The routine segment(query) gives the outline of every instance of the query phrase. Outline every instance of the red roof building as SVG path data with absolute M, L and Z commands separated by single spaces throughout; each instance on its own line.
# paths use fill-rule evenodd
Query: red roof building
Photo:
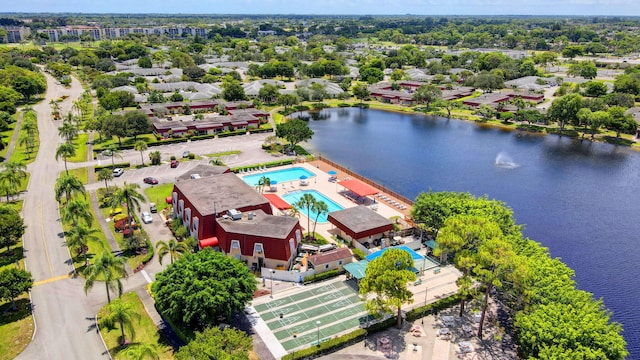
M 333 212 L 328 214 L 328 221 L 337 227 L 340 231 L 340 235 L 346 239 L 363 244 L 384 237 L 384 233 L 393 230 L 393 225 L 391 221 L 383 216 L 365 206 L 359 206 Z

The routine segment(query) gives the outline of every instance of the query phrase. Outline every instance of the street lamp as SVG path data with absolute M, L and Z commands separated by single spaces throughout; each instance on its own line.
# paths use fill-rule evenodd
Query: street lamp
M 273 276 L 275 272 L 275 270 L 270 270 L 271 278 L 271 289 L 270 298 L 273 298 Z
M 428 288 L 425 283 L 425 298 L 424 305 L 426 309 L 427 301 L 427 294 Z M 422 325 L 424 325 L 424 313 L 422 318 L 421 322 L 422 320 Z
M 316 320 L 317 330 L 317 345 L 319 348 L 320 344 L 320 335 L 319 331 L 321 322 L 318 320 L 317 322 Z
M 292 354 L 291 358 L 292 360 L 295 359 L 295 346 L 293 350 L 292 349 Z M 292 335 L 294 340 L 294 342 L 297 337 L 297 333 L 293 333 Z M 294 346 L 298 344 L 296 342 L 296 344 Z

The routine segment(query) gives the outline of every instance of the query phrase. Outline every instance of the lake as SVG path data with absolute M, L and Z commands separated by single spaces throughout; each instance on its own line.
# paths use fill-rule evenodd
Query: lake
M 309 126 L 316 133 L 308 144 L 314 153 L 318 153 L 413 200 L 423 190 L 469 192 L 477 196 L 485 195 L 503 201 L 513 208 L 517 222 L 524 225 L 524 235 L 549 248 L 552 256 L 560 258 L 574 270 L 579 288 L 592 292 L 596 298 L 603 298 L 606 306 L 614 312 L 613 319 L 623 324 L 631 358 L 640 359 L 640 277 L 637 270 L 640 254 L 637 235 L 640 231 L 639 215 L 635 213 L 640 191 L 640 154 L 628 148 L 550 135 L 545 136 L 516 131 L 508 131 L 458 120 L 353 108 L 325 109 L 310 119 Z

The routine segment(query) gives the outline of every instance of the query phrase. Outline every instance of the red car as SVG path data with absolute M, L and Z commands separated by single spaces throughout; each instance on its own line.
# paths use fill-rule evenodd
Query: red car
M 178 165 L 178 161 L 176 160 L 171 160 L 170 167 L 172 168 L 176 168 Z
M 158 180 L 155 178 L 151 177 L 147 177 L 143 179 L 143 182 L 149 184 L 153 185 L 158 184 Z

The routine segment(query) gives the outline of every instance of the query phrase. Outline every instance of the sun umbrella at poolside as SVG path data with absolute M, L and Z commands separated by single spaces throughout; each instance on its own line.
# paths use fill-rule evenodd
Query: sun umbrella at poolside
M 298 179 L 303 180 L 307 179 L 309 178 L 305 175 L 303 175 Z
M 271 180 L 270 183 L 270 185 L 274 185 L 278 183 L 276 180 Z
M 327 174 L 331 175 L 335 175 L 338 173 L 334 170 L 331 170 L 327 172 L 329 173 Z

